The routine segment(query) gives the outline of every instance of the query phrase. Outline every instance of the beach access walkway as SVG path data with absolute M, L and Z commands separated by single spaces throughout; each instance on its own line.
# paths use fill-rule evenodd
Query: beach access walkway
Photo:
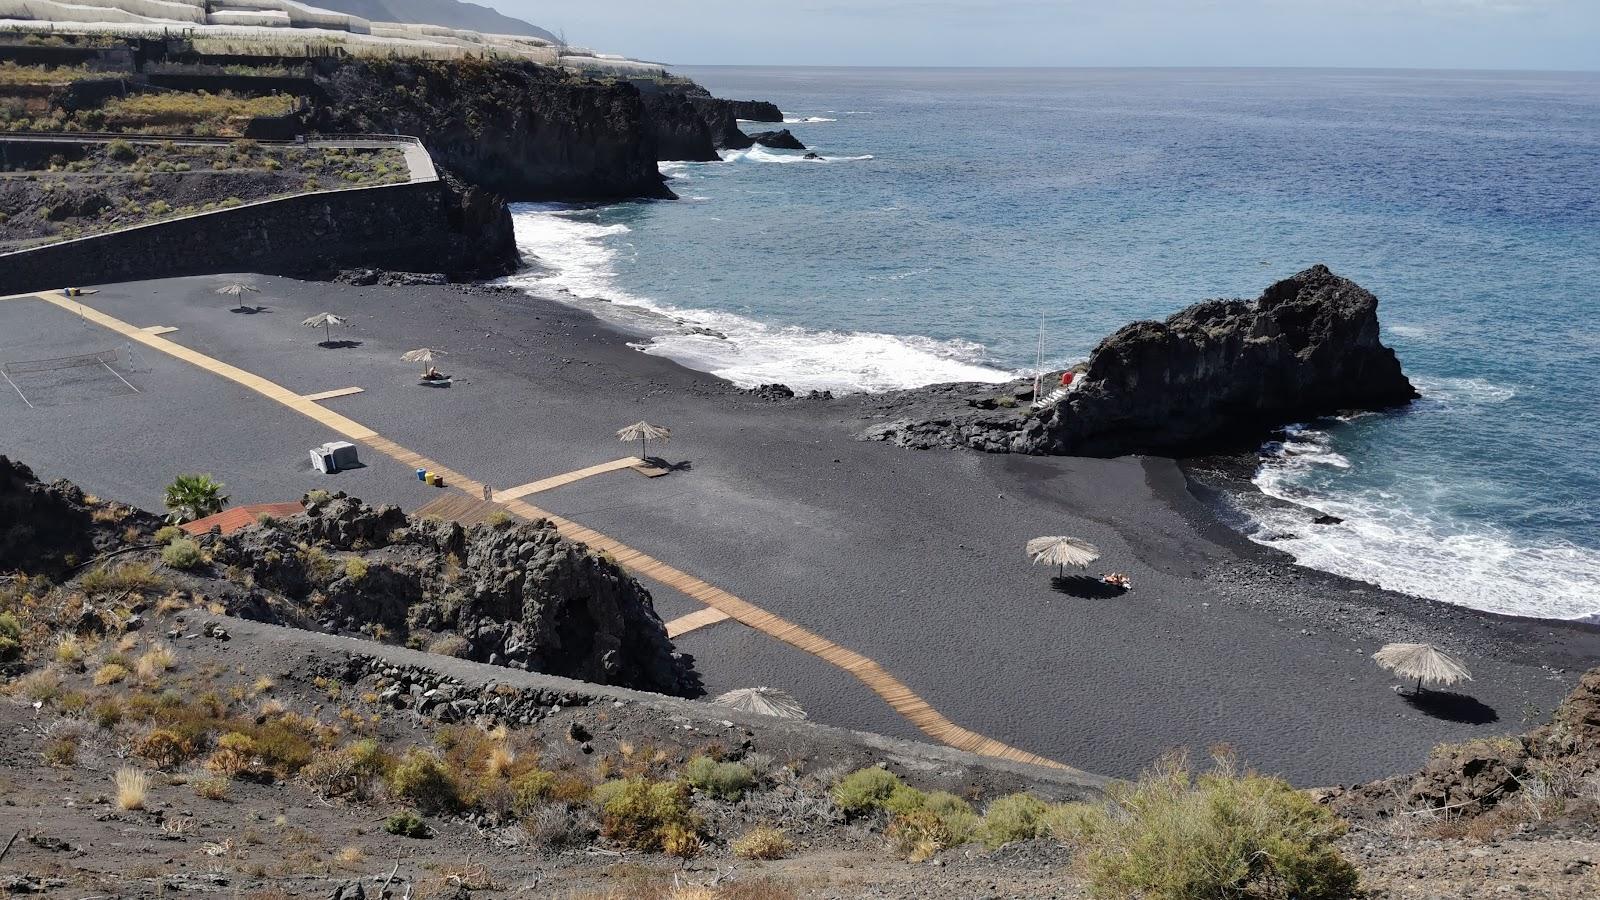
M 597 531 L 534 506 L 521 499 L 531 491 L 496 504 L 512 514 L 527 520 L 546 519 L 562 536 L 608 555 L 630 572 L 676 589 L 712 610 L 836 666 L 860 681 L 923 733 L 950 746 L 982 755 L 1084 774 L 1071 767 L 966 729 L 948 719 L 875 661 Z M 358 441 L 412 469 L 424 469 L 442 475 L 446 486 L 482 504 L 486 485 L 380 435 L 375 430 L 268 379 L 175 342 L 90 307 L 82 297 L 69 297 L 59 292 L 40 292 L 0 298 L 4 300 L 38 299 L 72 313 L 89 322 L 237 384 L 312 419 L 350 441 Z

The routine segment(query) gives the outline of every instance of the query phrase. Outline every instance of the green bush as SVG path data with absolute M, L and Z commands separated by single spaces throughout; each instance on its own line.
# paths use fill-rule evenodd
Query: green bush
M 165 545 L 176 539 L 182 538 L 186 536 L 182 529 L 175 525 L 164 525 L 156 531 L 153 538 L 155 543 L 161 544 Z
M 684 783 L 673 781 L 651 781 L 641 777 L 624 781 L 608 782 L 596 788 L 595 798 L 601 804 L 602 834 L 628 848 L 648 852 L 668 852 L 691 856 L 690 848 L 698 849 L 696 834 L 702 824 L 689 808 L 688 792 Z
M 0 612 L 0 661 L 8 661 L 20 656 L 22 648 L 21 639 L 21 626 L 14 614 L 10 612 Z
M 427 838 L 431 836 L 431 831 L 422 819 L 414 812 L 408 810 L 393 814 L 386 819 L 383 826 L 385 831 L 392 835 L 413 838 Z
M 684 771 L 684 779 L 698 791 L 725 801 L 738 801 L 754 783 L 754 776 L 748 767 L 735 762 L 718 762 L 704 755 L 691 758 L 686 765 Z
M 1031 839 L 1041 835 L 1041 819 L 1048 808 L 1044 802 L 1029 794 L 1019 793 L 997 798 L 988 805 L 981 829 L 984 843 L 992 848 L 1014 841 Z
M 519 815 L 527 815 L 552 800 L 555 784 L 555 776 L 550 772 L 534 769 L 517 776 L 511 782 L 512 808 Z
M 1349 827 L 1333 814 L 1281 780 L 1239 770 L 1233 758 L 1219 758 L 1213 770 L 1197 777 L 1180 755 L 1164 758 L 1136 783 L 1113 788 L 1100 815 L 1087 817 L 1082 843 L 1085 868 L 1093 892 L 1101 896 L 1172 900 L 1200 898 L 1292 898 L 1296 900 L 1342 900 L 1354 896 L 1358 874 L 1333 845 Z
M 111 141 L 107 144 L 106 151 L 108 157 L 113 160 L 125 163 L 130 163 L 138 159 L 138 154 L 131 143 L 119 138 Z
M 163 563 L 175 569 L 184 570 L 194 569 L 204 563 L 204 557 L 198 544 L 192 540 L 182 538 L 178 538 L 171 541 L 162 551 L 162 559 Z
M 859 816 L 881 809 L 898 788 L 904 787 L 898 776 L 884 769 L 868 767 L 849 774 L 839 781 L 833 789 L 832 794 L 835 804 L 848 816 Z
M 117 564 L 107 564 L 92 571 L 80 579 L 79 586 L 87 595 L 120 594 L 126 592 L 153 592 L 164 588 L 168 584 L 162 577 L 158 576 L 150 565 L 136 561 L 127 561 Z
M 365 578 L 368 573 L 368 563 L 360 557 L 350 557 L 345 560 L 344 569 L 344 576 L 354 582 L 358 582 Z
M 446 762 L 435 754 L 414 748 L 404 755 L 389 774 L 388 781 L 391 792 L 399 798 L 411 801 L 424 815 L 458 811 L 462 803 L 461 790 L 456 778 Z
M 979 829 L 979 820 L 968 803 L 955 795 L 941 791 L 925 793 L 902 785 L 893 792 L 884 805 L 891 813 L 888 835 L 896 851 L 914 862 L 925 861 L 938 851 L 970 842 Z

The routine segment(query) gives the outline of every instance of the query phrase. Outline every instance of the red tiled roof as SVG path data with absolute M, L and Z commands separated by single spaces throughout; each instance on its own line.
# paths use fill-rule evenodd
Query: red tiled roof
M 214 527 L 220 528 L 222 535 L 229 535 L 256 523 L 260 517 L 264 515 L 281 518 L 298 514 L 304 510 L 300 501 L 281 503 L 266 503 L 246 505 L 231 508 L 210 516 L 181 525 L 181 529 L 190 535 L 200 535 L 208 532 Z

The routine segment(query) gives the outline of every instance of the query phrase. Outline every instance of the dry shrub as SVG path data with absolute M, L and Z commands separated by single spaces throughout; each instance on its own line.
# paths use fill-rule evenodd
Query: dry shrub
M 1198 897 L 1293 898 L 1297 900 L 1345 900 L 1355 895 L 1357 871 L 1341 857 L 1333 843 L 1348 830 L 1344 822 L 1284 781 L 1241 770 L 1233 757 L 1218 755 L 1213 770 L 1196 777 L 1183 756 L 1175 754 L 1165 757 L 1132 784 L 1113 786 L 1100 816 L 1083 816 L 1084 833 L 1077 838 L 1083 849 L 1083 864 L 1093 893 L 1108 896 L 1135 896 L 1152 900 L 1191 900 Z
M 133 752 L 137 755 L 148 760 L 158 768 L 164 770 L 174 768 L 194 755 L 194 745 L 189 739 L 169 729 L 159 728 L 151 731 L 135 742 Z
M 114 779 L 116 790 L 116 807 L 122 810 L 137 810 L 144 809 L 148 794 L 149 784 L 148 775 L 141 770 L 131 767 L 123 767 L 116 772 Z
M 82 671 L 84 667 L 85 650 L 82 643 L 76 636 L 68 635 L 61 638 L 57 644 L 54 653 L 56 661 L 63 666 L 73 671 Z
M 119 663 L 112 662 L 102 665 L 94 674 L 92 680 L 96 686 L 106 686 L 119 683 L 126 679 L 130 673 L 126 667 Z
M 388 779 L 389 789 L 394 796 L 414 803 L 422 813 L 431 815 L 443 812 L 454 812 L 462 806 L 462 791 L 457 775 L 441 757 L 429 752 L 414 748 L 406 753 L 389 774 Z
M 686 857 L 699 853 L 699 818 L 690 810 L 686 785 L 673 781 L 655 781 L 639 778 L 604 783 L 593 793 L 601 808 L 602 835 L 629 848 L 649 852 L 665 852 Z
M 197 796 L 210 800 L 219 801 L 226 799 L 229 791 L 230 783 L 226 778 L 208 777 L 194 780 L 191 784 Z
M 136 673 L 140 679 L 148 681 L 157 679 L 160 675 L 173 668 L 176 662 L 176 654 L 168 647 L 163 644 L 156 644 L 140 656 L 136 664 Z
M 205 768 L 226 778 L 233 778 L 249 770 L 254 764 L 258 750 L 255 740 L 250 735 L 239 732 L 229 732 L 217 738 L 215 751 L 206 759 Z
M 707 756 L 696 756 L 689 760 L 684 769 L 684 778 L 692 786 L 699 791 L 722 800 L 731 802 L 739 800 L 754 783 L 754 777 L 748 768 L 736 762 L 718 762 Z
M 42 758 L 46 764 L 59 767 L 69 767 L 75 765 L 80 742 L 70 737 L 61 737 L 51 741 L 42 753 Z
M 119 563 L 103 565 L 82 577 L 79 582 L 79 588 L 90 596 L 113 594 L 154 592 L 166 587 L 166 581 L 156 573 L 150 565 L 136 561 L 124 561 Z
M 758 825 L 732 842 L 730 846 L 735 856 L 746 859 L 771 860 L 786 858 L 793 850 L 793 843 L 783 830 L 765 825 Z

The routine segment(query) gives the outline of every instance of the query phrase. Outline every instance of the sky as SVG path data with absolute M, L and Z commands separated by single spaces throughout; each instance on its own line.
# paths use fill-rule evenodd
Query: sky
M 562 29 L 570 43 L 670 64 L 1069 66 L 1314 66 L 1500 69 L 1600 69 L 1600 0 L 694 0 L 688 3 L 665 0 L 477 0 L 554 31 Z

